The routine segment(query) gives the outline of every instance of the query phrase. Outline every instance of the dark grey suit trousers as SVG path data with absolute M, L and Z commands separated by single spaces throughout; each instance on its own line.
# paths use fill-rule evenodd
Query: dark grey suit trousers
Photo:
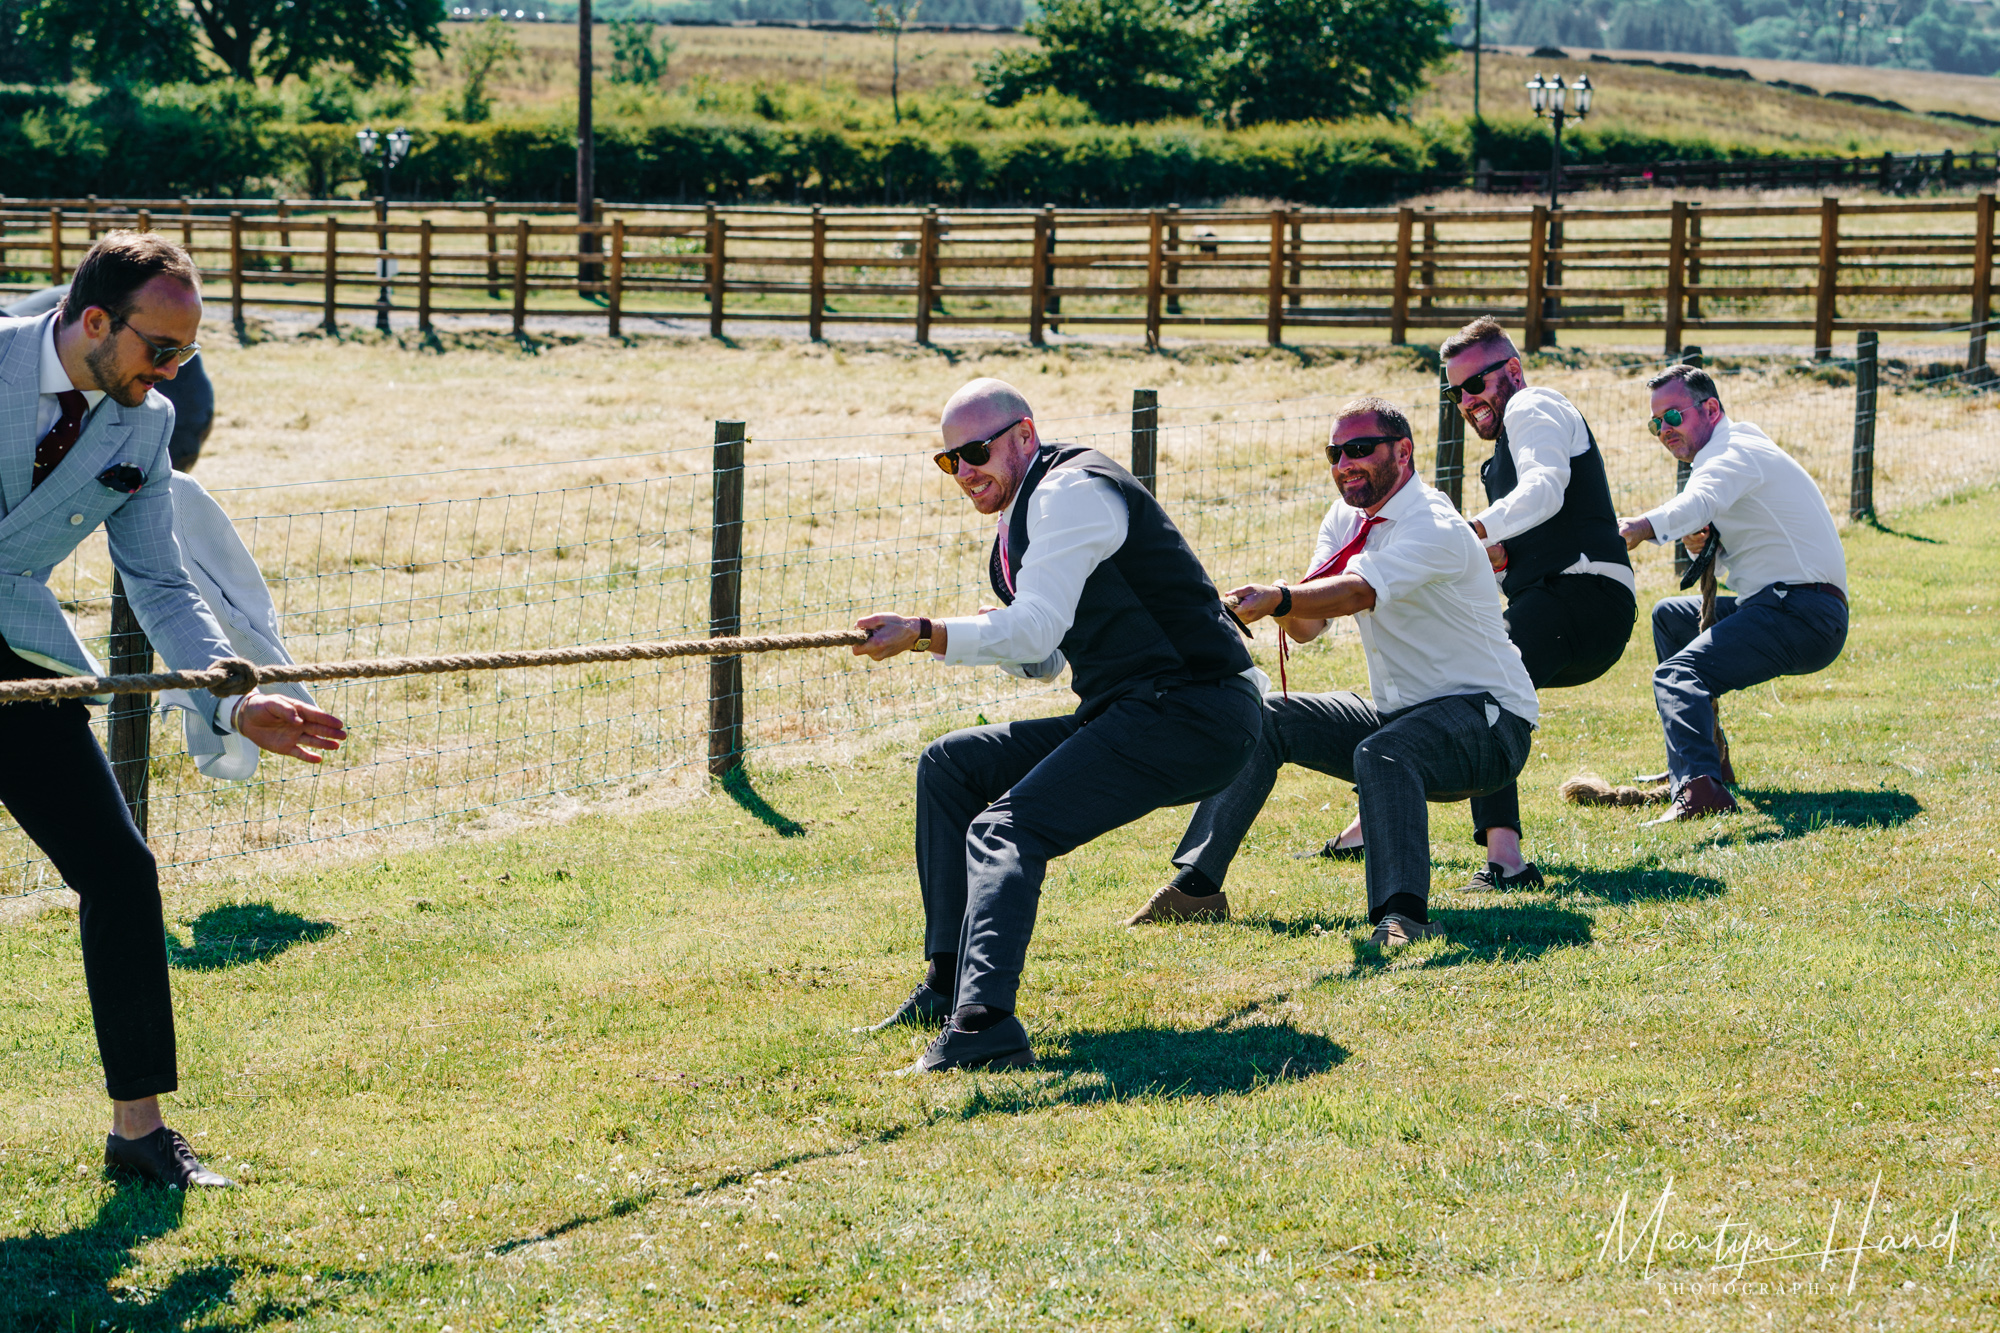
M 1261 710 L 1256 689 L 1237 677 L 1219 684 L 1192 685 L 1120 700 L 1086 722 L 1073 715 L 966 729 L 948 734 L 925 748 L 917 772 L 916 855 L 926 917 L 925 954 L 957 953 L 956 1002 L 1013 1010 L 1048 861 L 1159 808 L 1199 801 L 1226 788 L 1256 748 Z
M 1511 785 L 1529 756 L 1532 728 L 1524 719 L 1496 705 L 1488 694 L 1444 696 L 1385 716 L 1356 694 L 1337 692 L 1319 695 L 1265 695 L 1261 738 L 1254 754 L 1228 789 L 1200 804 L 1172 860 L 1177 866 L 1194 866 L 1218 886 L 1287 762 L 1356 784 L 1366 856 L 1366 882 L 1372 921 L 1397 892 L 1428 900 L 1431 868 L 1427 802 L 1459 802 Z

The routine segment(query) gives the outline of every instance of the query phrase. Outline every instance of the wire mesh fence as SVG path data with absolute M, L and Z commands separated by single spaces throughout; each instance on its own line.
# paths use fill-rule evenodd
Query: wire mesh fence
M 286 644 L 301 661 L 702 636 L 711 632 L 717 454 L 705 442 L 619 460 L 467 468 L 425 477 L 427 500 L 381 503 L 383 477 L 215 491 L 270 584 Z M 185 876 L 222 859 L 332 843 L 370 852 L 619 802 L 650 803 L 706 777 L 710 674 L 692 660 L 480 673 L 339 684 L 319 691 L 320 702 L 348 719 L 353 739 L 321 768 L 270 759 L 253 780 L 225 785 L 199 777 L 172 718 L 154 720 L 149 836 L 164 868 Z M 967 613 L 996 599 L 984 583 L 995 520 L 977 514 L 930 460 L 931 435 L 760 440 L 751 422 L 742 466 L 741 631 L 760 634 L 841 627 L 876 609 L 937 616 Z M 1221 587 L 1303 571 L 1320 517 L 1334 498 L 1321 449 L 1340 401 L 1370 391 L 1405 405 L 1419 437 L 1418 466 L 1427 478 L 1436 468 L 1437 379 L 1414 361 L 1376 365 L 1334 393 L 1275 402 L 1197 405 L 1161 400 L 1156 415 L 1042 419 L 1043 434 L 1132 460 L 1135 434 L 1154 446 L 1157 493 Z M 1067 689 L 905 657 L 877 665 L 840 650 L 744 658 L 742 747 L 760 762 L 839 761 L 857 747 L 907 741 L 968 720 L 1066 708 Z M 2000 478 L 1995 402 L 1956 365 L 1924 366 L 1884 355 L 1876 416 L 1875 504 L 1887 512 Z M 1760 425 L 1810 470 L 1836 514 L 1846 514 L 1855 437 L 1856 365 L 1845 348 L 1828 360 L 1727 362 L 1712 368 L 1731 416 Z M 1593 424 L 1620 513 L 1639 513 L 1674 493 L 1675 466 L 1645 430 L 1647 362 L 1538 366 L 1532 380 L 1567 393 Z M 111 570 L 100 534 L 51 580 L 100 658 L 109 628 Z M 15 831 L 0 832 L 0 894 L 55 887 L 56 875 Z M 1476 467 L 1490 445 L 1466 441 L 1465 510 L 1482 507 Z

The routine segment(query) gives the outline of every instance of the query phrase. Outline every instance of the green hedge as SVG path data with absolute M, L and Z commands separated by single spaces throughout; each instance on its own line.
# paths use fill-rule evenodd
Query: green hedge
M 1547 160 L 1546 131 L 1534 121 L 1489 123 L 1476 133 L 1456 122 L 1305 124 L 1230 131 L 1196 125 L 958 130 L 930 126 L 876 132 L 735 117 L 600 122 L 597 146 L 597 192 L 601 197 L 645 201 L 1122 205 L 1260 197 L 1324 205 L 1366 205 L 1422 188 L 1422 171 L 1461 171 L 1482 154 L 1498 169 L 1541 167 Z M 110 95 L 80 107 L 51 96 L 14 95 L 0 128 L 5 193 L 18 196 L 325 195 L 364 180 L 351 126 L 294 124 L 278 119 L 265 104 L 197 91 L 182 97 Z M 574 196 L 574 125 L 550 120 L 412 126 L 417 146 L 396 177 L 395 193 L 407 197 L 560 201 Z M 1585 133 L 1566 137 L 1566 158 L 1578 162 L 1745 155 L 1702 142 Z

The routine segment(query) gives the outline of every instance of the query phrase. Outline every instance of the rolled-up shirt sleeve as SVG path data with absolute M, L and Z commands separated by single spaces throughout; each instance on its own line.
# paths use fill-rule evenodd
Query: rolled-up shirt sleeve
M 1392 549 L 1364 550 L 1350 561 L 1346 571 L 1361 577 L 1375 593 L 1378 604 L 1403 600 L 1429 583 L 1456 578 L 1463 572 L 1466 555 L 1465 550 L 1455 550 L 1446 542 L 1409 541 L 1396 543 Z
M 1112 483 L 1076 469 L 1056 469 L 1044 478 L 1028 500 L 1027 547 L 1017 578 L 1014 603 L 981 615 L 944 619 L 948 647 L 941 660 L 951 664 L 1022 666 L 1033 679 L 1062 669 L 1058 646 L 1073 623 L 1084 584 L 1098 564 L 1118 550 L 1126 539 L 1129 521 L 1126 505 Z
M 1576 450 L 1579 421 L 1561 400 L 1543 397 L 1530 389 L 1520 394 L 1509 404 L 1505 417 L 1507 437 L 1518 480 L 1514 489 L 1471 519 L 1482 526 L 1487 544 L 1500 542 L 1550 521 L 1561 509 L 1571 474 L 1571 459 Z

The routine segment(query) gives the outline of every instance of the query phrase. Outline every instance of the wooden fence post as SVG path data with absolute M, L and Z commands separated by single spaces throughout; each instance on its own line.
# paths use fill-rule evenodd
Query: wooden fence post
M 1288 287 L 1295 288 L 1303 285 L 1304 225 L 1297 205 L 1290 209 L 1290 233 Z M 1288 290 L 1286 305 L 1293 310 L 1300 309 L 1304 293 Z
M 1991 316 L 1993 253 L 1993 232 L 1995 217 L 1995 194 L 1986 191 L 1978 196 L 1976 212 L 1972 282 L 1973 293 L 1966 369 L 1974 382 L 1983 382 L 1987 377 L 1987 338 Z
M 741 630 L 741 564 L 744 497 L 745 423 L 741 421 L 717 421 L 714 426 L 712 555 L 711 560 L 711 637 L 735 637 Z M 713 776 L 723 776 L 741 762 L 743 716 L 742 657 L 710 657 L 708 769 Z
M 1165 231 L 1164 247 L 1167 255 L 1177 255 L 1179 250 L 1180 231 L 1178 217 L 1179 205 L 1169 204 L 1166 211 L 1167 217 Z M 1180 268 L 1178 263 L 1170 260 L 1165 265 L 1165 284 L 1169 287 L 1177 287 L 1180 281 Z M 1165 295 L 1165 313 L 1175 315 L 1182 314 L 1180 295 L 1176 292 Z
M 625 248 L 625 222 L 622 215 L 614 218 L 611 225 L 608 268 L 607 305 L 608 335 L 615 338 L 621 335 Z
M 1683 335 L 1684 276 L 1685 272 L 1688 211 L 1685 201 L 1677 199 L 1672 202 L 1664 313 L 1665 335 L 1665 354 L 1671 357 L 1679 353 Z
M 97 215 L 98 211 L 98 196 L 91 194 L 86 197 L 85 219 L 87 239 L 93 246 L 99 235 Z
M 1674 568 L 1676 580 L 1684 575 L 1691 564 L 1692 559 L 1681 540 L 1677 537 L 1674 543 Z M 1702 349 L 1698 346 L 1685 348 L 1679 358 L 1679 363 L 1699 368 L 1703 366 Z M 1683 492 L 1691 475 L 1691 463 L 1676 460 L 1676 494 Z
M 1878 353 L 1879 337 L 1877 331 L 1861 331 L 1857 337 L 1856 360 L 1856 393 L 1850 487 L 1849 519 L 1858 520 L 1874 515 L 1872 491 L 1878 378 Z M 1982 196 L 1989 204 L 1993 196 Z
M 1836 291 L 1838 268 L 1838 234 L 1839 200 L 1834 197 L 1822 198 L 1813 356 L 1815 360 L 1826 360 L 1831 356 L 1836 306 Z
M 1424 257 L 1422 265 L 1420 286 L 1423 290 L 1419 307 L 1428 310 L 1434 304 L 1430 290 L 1436 283 L 1435 255 L 1437 243 L 1437 226 L 1433 216 L 1435 205 L 1426 205 L 1422 236 Z
M 486 196 L 483 204 L 486 232 L 486 247 L 488 254 L 489 299 L 498 301 L 500 293 L 498 284 L 500 276 L 498 256 L 497 202 L 494 196 Z
M 815 205 L 812 211 L 812 248 L 809 289 L 808 333 L 812 341 L 822 341 L 824 333 L 824 314 L 826 290 L 826 255 L 827 223 L 822 207 Z
M 930 341 L 930 325 L 934 295 L 935 276 L 933 271 L 938 241 L 938 221 L 935 206 L 928 207 L 920 220 L 915 275 L 916 300 L 915 339 L 919 345 L 928 345 Z
M 1044 326 L 1047 312 L 1050 240 L 1050 215 L 1045 209 L 1034 217 L 1031 253 L 1029 303 L 1029 339 L 1032 346 L 1045 346 Z
M 155 696 L 142 694 L 114 694 L 108 715 L 107 749 L 114 776 L 142 837 L 147 833 L 151 721 Z M 114 572 L 112 591 L 109 670 L 114 674 L 143 674 L 153 672 L 154 652 L 126 597 L 121 576 Z
M 709 251 L 709 336 L 718 339 L 722 337 L 726 291 L 726 242 L 727 220 L 711 210 L 707 243 Z
M 1131 426 L 1131 473 L 1151 493 L 1157 496 L 1157 458 L 1158 390 L 1141 388 L 1133 391 Z
M 279 236 L 282 253 L 280 259 L 281 271 L 289 273 L 293 268 L 293 261 L 290 252 L 292 234 L 288 224 L 290 216 L 290 201 L 282 199 L 278 201 L 277 211 L 280 224 Z
M 337 246 L 338 218 L 329 211 L 324 221 L 323 312 L 322 328 L 326 333 L 338 335 L 337 313 L 337 290 L 338 253 Z
M 514 242 L 512 295 L 512 333 L 515 338 L 524 337 L 527 296 L 528 261 L 530 242 L 530 223 L 526 217 L 519 217 L 516 222 Z
M 1525 310 L 1523 350 L 1532 351 L 1541 347 L 1545 341 L 1544 297 L 1546 273 L 1545 268 L 1548 235 L 1549 215 L 1546 204 L 1535 204 L 1532 213 L 1527 272 L 1527 294 Z
M 1058 235 L 1053 204 L 1045 204 L 1043 211 L 1045 222 L 1043 245 L 1044 289 L 1043 294 L 1044 318 L 1050 331 L 1060 332 L 1059 321 L 1062 305 L 1060 293 L 1052 290 L 1058 286 L 1055 267 L 1055 256 L 1058 244 Z
M 1145 344 L 1148 350 L 1157 350 L 1160 344 L 1164 267 L 1164 219 L 1160 210 L 1152 210 L 1149 215 L 1149 231 L 1147 265 Z
M 230 254 L 231 308 L 232 324 L 239 337 L 244 333 L 244 308 L 243 215 L 240 211 L 232 211 L 229 216 L 230 226 L 229 238 Z
M 1285 268 L 1285 212 L 1274 208 L 1270 213 L 1267 286 L 1267 344 L 1274 346 L 1281 344 L 1284 312 L 1283 300 Z
M 62 224 L 62 210 L 58 207 L 52 207 L 49 211 L 49 281 L 52 286 L 61 284 L 63 280 L 63 268 L 61 230 Z
M 1395 254 L 1389 343 L 1399 346 L 1407 343 L 1414 218 L 1414 209 L 1405 205 L 1398 210 L 1396 250 Z
M 1434 486 L 1450 498 L 1455 507 L 1463 510 L 1462 488 L 1464 468 L 1464 420 L 1457 406 L 1445 392 L 1450 380 L 1442 365 L 1439 372 L 1438 444 L 1434 472 Z
M 152 231 L 151 213 L 149 209 L 142 208 L 137 211 L 136 220 L 136 229 L 143 234 Z M 0 250 L 0 269 L 6 268 L 4 250 Z
M 1699 290 L 1702 276 L 1702 263 L 1701 252 L 1702 230 L 1701 202 L 1697 200 L 1688 203 L 1687 254 L 1685 285 L 1685 320 L 1697 320 L 1702 318 Z
M 433 221 L 426 217 L 420 220 L 419 245 L 418 300 L 418 328 L 420 335 L 430 333 L 432 329 L 431 314 L 433 259 Z

